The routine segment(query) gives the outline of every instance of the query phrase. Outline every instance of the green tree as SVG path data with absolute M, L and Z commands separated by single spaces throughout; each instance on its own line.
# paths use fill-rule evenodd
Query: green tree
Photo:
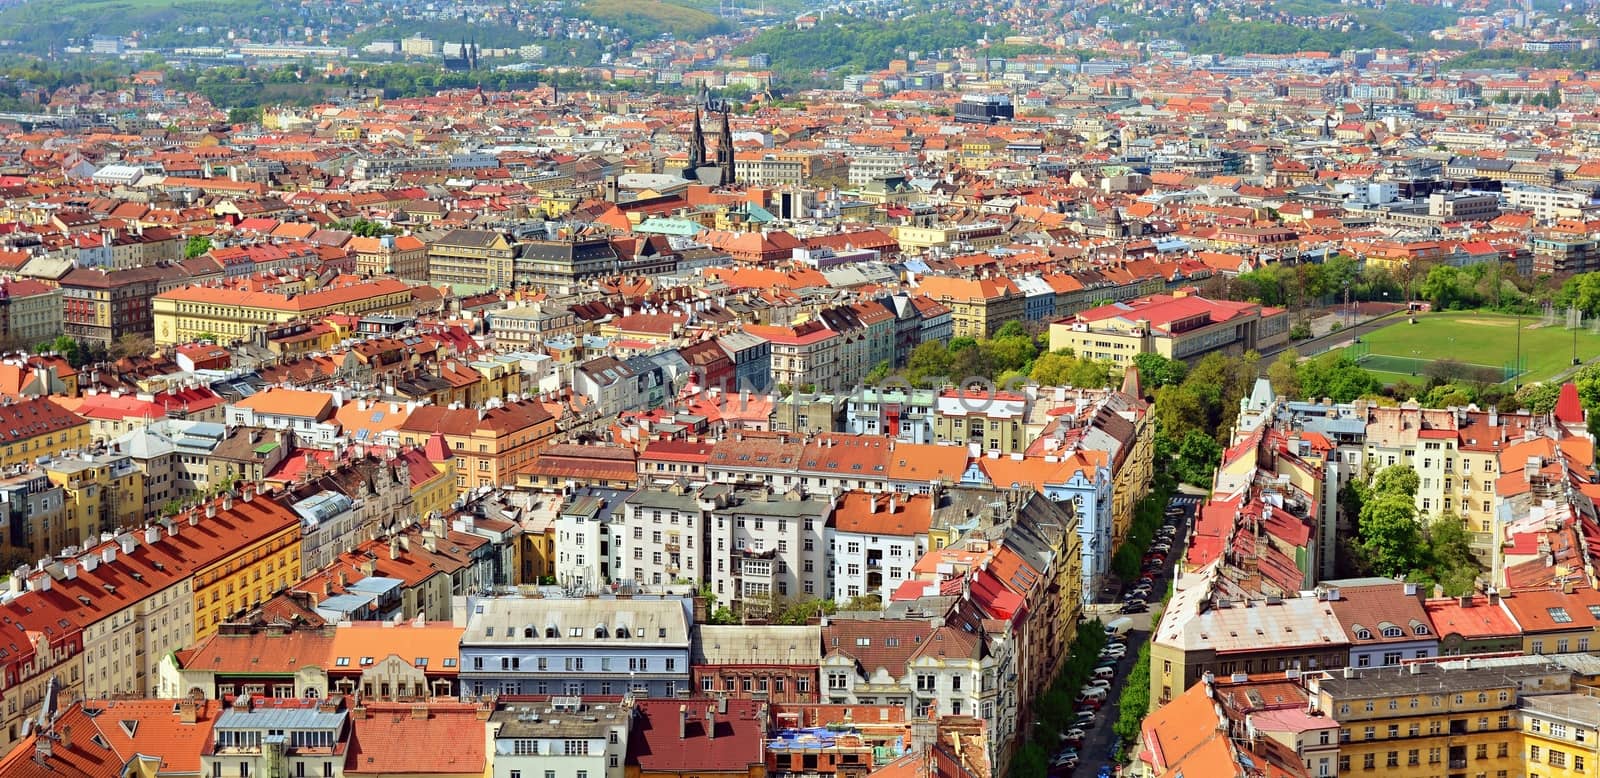
M 1135 356 L 1134 363 L 1138 370 L 1141 381 L 1148 391 L 1182 382 L 1189 371 L 1187 364 L 1180 360 L 1170 359 L 1153 352 L 1145 352 Z
M 1154 406 L 1155 421 L 1159 429 L 1172 440 L 1182 440 L 1192 432 L 1198 431 L 1210 435 L 1212 428 L 1207 421 L 1209 412 L 1204 400 L 1190 385 L 1165 386 L 1157 391 Z
M 921 343 L 914 349 L 907 362 L 907 378 L 914 383 L 920 383 L 927 379 L 939 377 L 949 378 L 951 374 L 951 360 L 949 351 L 944 344 L 930 341 Z
M 1394 577 L 1407 574 L 1419 568 L 1424 560 L 1424 549 L 1413 500 L 1405 495 L 1379 492 L 1364 502 L 1359 519 L 1360 546 L 1373 570 L 1380 575 Z
M 1414 498 L 1420 486 L 1420 477 L 1411 465 L 1393 465 L 1384 468 L 1375 473 L 1369 487 L 1369 495 L 1395 494 L 1409 498 Z
M 1283 350 L 1268 368 L 1267 375 L 1275 393 L 1280 396 L 1294 398 L 1302 397 L 1298 371 L 1299 353 L 1293 348 Z
M 76 339 L 64 334 L 56 337 L 55 340 L 42 343 L 35 347 L 35 351 L 41 353 L 55 353 L 60 355 L 75 367 L 81 366 L 85 360 L 84 351 Z
M 1350 357 L 1341 351 L 1328 353 L 1299 363 L 1298 374 L 1302 395 L 1311 399 L 1328 397 L 1337 402 L 1348 402 L 1367 394 L 1380 392 L 1383 384 L 1376 376 L 1362 368 Z
M 1471 537 L 1462 518 L 1452 515 L 1443 515 L 1429 525 L 1427 532 L 1427 568 L 1420 578 L 1441 584 L 1447 596 L 1455 597 L 1472 593 L 1482 568 L 1472 550 Z
M 738 617 L 726 606 L 718 606 L 710 615 L 709 620 L 711 624 L 718 625 L 734 625 L 740 623 Z
M 204 236 L 196 235 L 188 238 L 185 243 L 184 255 L 185 259 L 191 259 L 202 256 L 211 250 L 212 246 L 212 242 L 210 236 Z
M 1213 436 L 1198 429 L 1191 429 L 1184 436 L 1178 446 L 1173 464 L 1172 476 L 1182 482 L 1197 486 L 1208 488 L 1212 485 L 1213 476 L 1223 453 L 1222 447 Z
M 1034 361 L 1028 376 L 1042 386 L 1064 386 L 1070 384 L 1073 371 L 1077 368 L 1078 359 L 1072 355 L 1059 352 L 1052 352 L 1038 356 Z

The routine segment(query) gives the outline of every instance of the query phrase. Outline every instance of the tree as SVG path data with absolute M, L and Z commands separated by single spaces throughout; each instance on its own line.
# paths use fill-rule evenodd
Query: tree
M 1150 390 L 1182 382 L 1189 371 L 1187 364 L 1179 360 L 1170 359 L 1154 352 L 1145 352 L 1135 356 L 1134 364 L 1139 371 L 1141 382 Z
M 945 345 L 934 341 L 920 343 L 914 350 L 907 361 L 907 378 L 916 385 L 929 378 L 938 377 L 949 377 L 951 373 L 951 361 L 949 352 Z
M 212 246 L 212 242 L 210 236 L 202 236 L 196 235 L 188 238 L 185 244 L 184 255 L 184 259 L 191 259 L 202 256 L 211 250 Z
M 1281 352 L 1276 360 L 1268 367 L 1267 376 L 1275 393 L 1284 397 L 1298 398 L 1302 396 L 1298 372 L 1299 353 L 1292 347 Z
M 1336 402 L 1349 402 L 1365 394 L 1381 392 L 1383 384 L 1376 376 L 1362 368 L 1351 358 L 1342 352 L 1331 352 L 1315 358 L 1302 361 L 1297 370 L 1302 396 L 1310 398 L 1331 398 Z
M 1072 372 L 1077 368 L 1078 359 L 1072 355 L 1059 352 L 1052 352 L 1038 356 L 1034 361 L 1028 376 L 1042 386 L 1064 386 L 1070 384 Z
M 718 625 L 734 625 L 740 623 L 738 617 L 726 606 L 718 606 L 710 615 L 709 620 L 711 624 Z
M 1427 532 L 1427 569 L 1422 577 L 1442 585 L 1447 596 L 1456 597 L 1472 593 L 1476 585 L 1476 579 L 1483 570 L 1471 548 L 1471 538 L 1462 519 L 1452 515 L 1443 515 L 1429 525 Z
M 35 347 L 35 352 L 46 353 L 55 353 L 60 355 L 75 367 L 81 366 L 83 362 L 83 350 L 78 342 L 70 336 L 64 334 L 56 337 L 54 341 L 44 342 Z
M 1173 476 L 1179 481 L 1197 486 L 1209 488 L 1212 484 L 1214 472 L 1220 461 L 1222 453 L 1222 447 L 1213 436 L 1198 429 L 1191 429 L 1182 439 L 1178 446 L 1173 464 Z
M 1166 386 L 1157 391 L 1154 404 L 1155 418 L 1158 429 L 1174 441 L 1180 441 L 1191 432 L 1199 431 L 1205 434 L 1212 434 L 1207 420 L 1209 412 L 1204 401 L 1192 388 L 1186 385 Z
M 1405 495 L 1377 492 L 1363 504 L 1359 521 L 1360 545 L 1374 571 L 1381 575 L 1394 577 L 1406 574 L 1420 567 L 1424 559 L 1424 549 L 1413 500 Z
M 110 350 L 111 356 L 116 359 L 140 356 L 147 356 L 153 349 L 153 341 L 151 337 L 135 333 L 125 333 L 119 337 Z
M 262 110 L 258 107 L 237 107 L 229 110 L 227 120 L 230 125 L 242 125 L 260 123 L 262 116 Z
M 1368 488 L 1368 495 L 1396 494 L 1409 498 L 1415 497 L 1420 485 L 1420 479 L 1416 471 L 1409 465 L 1393 465 L 1376 471 Z
M 980 345 L 986 361 L 994 371 L 999 372 L 1022 370 L 1029 366 L 1038 354 L 1038 350 L 1033 338 L 1025 333 L 1011 335 L 1002 335 L 990 340 L 983 341 Z M 1017 324 L 1014 320 L 1008 326 Z

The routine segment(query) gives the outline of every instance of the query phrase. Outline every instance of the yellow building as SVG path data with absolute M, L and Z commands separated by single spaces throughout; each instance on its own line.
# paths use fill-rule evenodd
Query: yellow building
M 1022 319 L 1025 312 L 1025 295 L 1007 278 L 976 279 L 936 276 L 925 276 L 918 280 L 918 291 L 950 308 L 952 312 L 952 334 L 957 337 L 989 338 L 1007 322 Z
M 134 528 L 144 522 L 144 473 L 127 454 L 97 454 L 76 454 L 52 459 L 40 465 L 50 482 L 63 489 L 65 517 L 76 537 L 85 542 L 101 533 Z
M 174 521 L 191 523 L 174 540 L 196 543 L 196 556 L 204 555 L 209 560 L 196 568 L 194 575 L 195 641 L 201 640 L 216 631 L 218 625 L 301 580 L 301 520 L 297 515 L 273 500 L 255 497 L 253 484 L 244 484 L 238 501 L 227 495 L 180 513 Z
M 1511 673 L 1449 671 L 1425 663 L 1412 670 L 1358 671 L 1350 667 L 1318 682 L 1316 707 L 1341 725 L 1337 775 L 1380 775 L 1386 778 L 1427 778 L 1450 774 L 1495 775 L 1504 770 L 1523 776 L 1518 721 L 1518 685 L 1553 690 L 1570 688 L 1570 671 L 1552 667 L 1543 686 L 1534 686 L 1534 680 Z
M 449 515 L 451 502 L 457 497 L 455 464 L 453 458 L 445 454 L 443 435 L 435 435 L 426 447 L 410 449 L 401 455 L 409 470 L 413 504 L 417 516 L 425 518 L 436 512 L 442 517 Z
M 1600 699 L 1590 693 L 1560 693 L 1523 697 L 1521 704 L 1520 717 L 1523 746 L 1522 755 L 1526 762 L 1527 775 L 1531 778 L 1593 778 L 1600 775 Z
M 56 457 L 67 451 L 75 451 L 87 448 L 91 442 L 89 422 L 48 398 L 38 397 L 20 401 L 0 400 L 0 468 L 8 468 L 14 465 L 29 464 L 42 457 Z
M 446 455 L 453 459 L 456 470 L 456 488 L 459 493 L 484 486 L 515 483 L 517 474 L 530 468 L 538 453 L 557 431 L 556 419 L 536 400 L 522 400 L 482 411 L 467 408 L 419 407 L 399 426 L 398 433 L 403 444 L 428 447 L 429 459 L 437 462 Z M 433 450 L 442 441 L 443 450 Z
M 1080 357 L 1110 362 L 1120 368 L 1130 364 L 1141 353 L 1155 353 L 1167 358 L 1195 362 L 1208 353 L 1242 354 L 1250 350 L 1262 350 L 1288 341 L 1289 311 L 1246 302 L 1211 300 L 1182 292 L 1173 294 L 1155 294 L 1086 310 L 1050 324 L 1050 350 L 1068 349 Z
M 299 295 L 187 286 L 156 295 L 152 302 L 157 346 L 190 342 L 203 336 L 214 337 L 225 343 L 250 338 L 256 331 L 294 320 L 315 321 L 331 313 L 362 315 L 386 313 L 408 314 L 414 309 L 410 287 L 399 280 L 383 278 L 346 283 L 336 280 L 327 287 Z
M 1025 428 L 1030 400 L 1027 395 L 1016 392 L 956 389 L 944 389 L 934 402 L 933 429 L 936 442 L 963 445 L 977 444 L 985 451 L 997 451 L 1003 454 L 1024 452 L 1031 439 Z

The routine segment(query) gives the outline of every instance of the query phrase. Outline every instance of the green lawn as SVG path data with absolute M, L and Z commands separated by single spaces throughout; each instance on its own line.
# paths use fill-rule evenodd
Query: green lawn
M 1514 363 L 1517 351 L 1517 318 L 1509 315 L 1473 312 L 1419 313 L 1413 325 L 1403 317 L 1397 317 L 1396 323 L 1363 336 L 1363 346 L 1373 357 L 1386 356 L 1426 360 L 1451 359 L 1456 361 L 1499 368 Z M 1521 354 L 1527 373 L 1520 378 L 1523 383 L 1546 380 L 1571 367 L 1573 332 L 1560 324 L 1542 327 L 1540 317 L 1522 317 Z M 1587 321 L 1577 334 L 1577 356 L 1584 361 L 1600 356 L 1600 335 L 1592 334 Z M 1382 359 L 1368 368 L 1387 381 L 1421 379 L 1424 375 L 1420 363 L 1415 375 L 1382 365 Z

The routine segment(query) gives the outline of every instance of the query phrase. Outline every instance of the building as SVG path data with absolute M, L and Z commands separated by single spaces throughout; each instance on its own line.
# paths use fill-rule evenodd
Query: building
M 805 703 L 818 701 L 818 665 L 822 658 L 822 636 L 820 626 L 703 625 L 695 625 L 691 663 L 693 688 L 706 697 L 723 696 L 742 699 L 758 699 L 781 703 Z
M 0 339 L 7 343 L 30 348 L 35 344 L 51 341 L 64 331 L 63 308 L 64 293 L 61 288 L 48 286 L 38 281 L 21 279 L 0 282 Z
M 399 427 L 401 443 L 423 447 L 431 459 L 437 456 L 453 456 L 458 492 L 489 485 L 514 483 L 517 474 L 525 471 L 534 461 L 534 457 L 556 431 L 556 420 L 537 399 L 523 399 L 515 402 L 491 403 L 482 410 L 433 406 L 418 407 Z M 437 451 L 428 449 L 430 445 L 444 449 Z M 435 433 L 440 433 L 440 440 L 433 442 Z
M 428 257 L 428 246 L 418 237 L 409 234 L 375 237 L 352 237 L 343 248 L 354 254 L 357 274 L 366 277 L 382 275 L 393 275 L 404 280 L 428 281 L 429 264 Z
M 480 230 L 454 229 L 428 244 L 428 278 L 430 283 L 472 288 L 510 288 L 513 280 L 513 268 L 518 249 L 503 233 Z
M 79 342 L 108 348 L 125 335 L 151 336 L 154 331 L 153 299 L 158 293 L 185 283 L 189 277 L 178 265 L 108 271 L 97 268 L 76 268 L 58 281 L 62 294 L 64 332 Z
M 1470 772 L 1494 775 L 1503 769 L 1522 774 L 1518 706 L 1521 690 L 1559 691 L 1570 688 L 1570 672 L 1558 667 L 1454 669 L 1428 663 L 1412 663 L 1403 671 L 1348 668 L 1308 680 L 1316 710 L 1339 723 L 1338 775 L 1350 775 L 1372 770 L 1398 776 L 1424 776 Z
M 918 280 L 917 289 L 919 293 L 949 308 L 951 313 L 951 335 L 957 337 L 990 338 L 1007 322 L 1024 319 L 1026 296 L 1007 278 L 974 279 L 937 276 L 924 276 Z M 929 340 L 925 333 L 923 341 Z M 1052 343 L 1052 349 L 1059 348 Z
M 271 499 L 257 496 L 253 483 L 244 483 L 237 501 L 229 493 L 189 509 L 175 517 L 173 526 L 187 522 L 190 530 L 173 536 L 173 541 L 187 548 L 197 561 L 194 571 L 194 634 L 196 641 L 214 632 L 222 623 L 267 601 L 270 597 L 301 580 L 301 517 Z
M 1262 351 L 1287 342 L 1290 319 L 1288 310 L 1255 304 L 1207 299 L 1186 291 L 1152 295 L 1085 310 L 1050 324 L 1050 350 L 1071 349 L 1077 356 L 1108 361 L 1121 368 L 1130 365 L 1138 354 L 1151 353 L 1192 363 L 1209 353 L 1241 354 L 1250 350 Z
M 619 702 L 558 697 L 537 703 L 509 702 L 489 716 L 488 726 L 493 743 L 493 778 L 520 778 L 524 775 L 551 778 L 623 778 L 635 711 L 634 701 L 625 697 Z
M 513 269 L 513 279 L 516 283 L 561 294 L 571 294 L 583 291 L 588 281 L 618 274 L 619 268 L 619 255 L 608 237 L 574 237 L 564 239 L 528 241 L 517 245 Z
M 629 740 L 624 778 L 762 778 L 766 775 L 764 745 L 769 726 L 768 705 L 765 701 L 720 698 L 680 700 L 638 700 L 634 730 Z
M 689 690 L 691 602 L 679 598 L 634 598 L 592 597 L 569 599 L 502 597 L 470 598 L 461 648 L 463 694 L 477 698 L 489 693 L 582 696 L 676 697 L 680 690 Z
M 59 457 L 67 452 L 87 449 L 91 443 L 89 422 L 46 397 L 35 397 L 19 401 L 6 397 L 0 399 L 0 468 L 28 464 L 45 457 Z
M 205 338 L 227 343 L 253 339 L 258 331 L 295 320 L 315 321 L 333 313 L 359 315 L 384 314 L 410 314 L 414 308 L 411 287 L 391 277 L 368 280 L 335 281 L 328 286 L 300 294 L 208 287 L 186 286 L 156 295 L 152 302 L 156 345 L 184 343 Z
M 876 494 L 850 490 L 838 497 L 833 515 L 832 562 L 833 597 L 836 601 L 847 602 L 855 597 L 876 595 L 881 602 L 888 602 L 892 593 L 912 577 L 911 568 L 929 549 L 928 533 L 936 500 L 930 495 Z
M 200 751 L 205 776 L 271 776 L 276 774 L 344 778 L 351 742 L 350 714 L 338 700 L 287 698 L 256 698 L 240 695 L 216 718 L 211 739 Z
M 1218 676 L 1230 676 L 1236 672 L 1277 672 L 1296 668 L 1302 672 L 1343 668 L 1348 660 L 1350 644 L 1327 599 L 1340 596 L 1336 589 L 1321 590 L 1315 597 L 1278 598 L 1248 607 L 1224 597 L 1212 602 L 1203 585 L 1175 593 L 1156 628 L 1151 643 L 1151 707 L 1167 704 L 1177 694 L 1199 682 L 1208 672 Z
M 1529 773 L 1552 778 L 1570 778 L 1593 775 L 1600 764 L 1600 747 L 1597 743 L 1596 732 L 1600 732 L 1600 699 L 1589 690 L 1553 694 L 1523 695 L 1520 700 L 1518 720 L 1520 724 L 1522 747 L 1521 754 Z

